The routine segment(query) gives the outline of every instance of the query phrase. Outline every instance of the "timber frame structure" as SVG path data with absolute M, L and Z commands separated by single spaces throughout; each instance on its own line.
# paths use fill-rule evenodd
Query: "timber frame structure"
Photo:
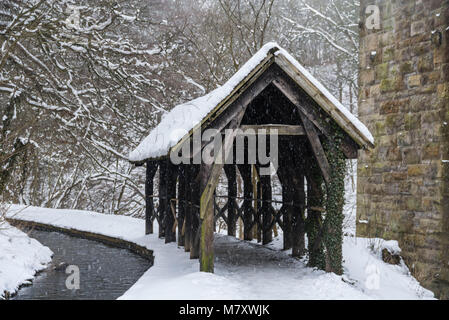
M 277 45 L 271 45 L 265 56 L 256 66 L 251 68 L 230 94 L 223 99 L 165 155 L 133 161 L 137 165 L 146 165 L 146 234 L 153 233 L 153 222 L 157 219 L 159 226 L 159 237 L 164 238 L 166 243 L 176 242 L 190 252 L 190 259 L 200 259 L 200 270 L 210 272 L 214 271 L 214 231 L 217 220 L 221 219 L 226 223 L 228 235 L 235 236 L 237 221 L 242 220 L 244 240 L 256 238 L 264 244 L 272 242 L 273 228 L 281 227 L 284 249 L 292 249 L 293 256 L 301 256 L 320 248 L 325 233 L 331 230 L 341 230 L 341 224 L 325 228 L 326 208 L 324 199 L 327 189 L 332 183 L 334 166 L 328 155 L 334 156 L 334 151 L 340 150 L 344 159 L 356 159 L 359 148 L 373 148 L 373 143 L 362 124 L 347 115 L 324 88 L 316 80 L 303 70 L 297 62 Z M 277 172 L 278 180 L 282 187 L 282 201 L 273 201 L 272 188 L 272 175 L 259 175 L 261 164 L 237 164 L 234 158 L 231 164 L 173 164 L 170 159 L 171 152 L 180 153 L 183 143 L 191 143 L 191 138 L 196 130 L 204 131 L 210 127 L 222 133 L 227 129 L 233 129 L 234 134 L 226 135 L 223 152 L 225 157 L 236 154 L 229 147 L 236 148 L 236 129 L 246 129 L 263 130 L 269 134 L 276 129 L 278 137 L 279 162 Z M 218 197 L 215 191 L 222 173 L 227 177 L 227 195 Z M 155 178 L 159 170 L 158 196 L 155 195 Z M 327 265 L 321 267 L 329 271 L 341 272 Z M 202 141 L 202 150 L 214 141 Z M 242 193 L 238 193 L 238 181 L 241 181 Z M 305 236 L 309 236 L 309 246 L 307 251 Z M 224 205 L 219 206 L 217 199 L 224 200 Z M 281 206 L 278 211 L 273 208 L 274 203 Z M 245 149 L 245 160 L 249 153 Z

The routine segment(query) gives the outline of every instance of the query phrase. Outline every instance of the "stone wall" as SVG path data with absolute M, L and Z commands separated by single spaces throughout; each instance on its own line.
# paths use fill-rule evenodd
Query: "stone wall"
M 358 166 L 357 229 L 358 236 L 399 240 L 404 259 L 414 276 L 441 298 L 449 298 L 449 161 L 449 134 L 449 0 L 361 0 L 360 34 L 361 38 L 360 48 L 359 103 L 359 117 L 369 128 L 375 137 L 376 146 L 373 151 L 360 151 Z M 381 26 L 379 30 L 367 30 L 365 22 L 367 15 L 364 9 L 369 5 L 377 5 L 380 9 Z

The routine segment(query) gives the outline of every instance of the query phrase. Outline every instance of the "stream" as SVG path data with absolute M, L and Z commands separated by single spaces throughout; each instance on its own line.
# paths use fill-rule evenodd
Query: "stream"
M 53 260 L 49 268 L 43 271 L 36 276 L 31 286 L 21 288 L 13 300 L 36 300 L 49 299 L 53 300 L 82 299 L 98 299 L 105 300 L 116 299 L 122 295 L 151 267 L 151 262 L 146 259 L 127 250 L 108 246 L 98 242 L 70 236 L 56 232 L 32 230 L 29 235 L 51 249 L 54 253 Z M 79 268 L 79 289 L 67 288 L 66 281 L 71 275 L 73 280 L 74 274 L 66 274 L 66 270 L 71 271 L 74 267 L 66 268 L 70 266 L 76 266 L 75 269 Z M 69 281 L 72 285 L 76 282 Z

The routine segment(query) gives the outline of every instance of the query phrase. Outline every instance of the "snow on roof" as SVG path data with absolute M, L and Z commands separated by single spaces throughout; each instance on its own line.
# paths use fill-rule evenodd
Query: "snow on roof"
M 281 48 L 274 54 L 277 56 L 282 55 L 291 63 L 297 68 L 299 72 L 311 82 L 338 110 L 345 116 L 350 123 L 352 123 L 362 136 L 365 139 L 372 145 L 374 145 L 374 138 L 369 130 L 355 115 L 350 112 L 350 110 L 343 106 L 338 99 L 337 99 L 311 74 L 292 56 L 288 52 Z
M 163 115 L 162 120 L 138 146 L 138 147 L 129 154 L 129 160 L 132 162 L 141 162 L 149 159 L 163 157 L 167 155 L 172 147 L 182 140 L 184 136 L 196 126 L 218 105 L 232 93 L 234 89 L 274 51 L 276 56 L 283 56 L 319 90 L 321 94 L 327 98 L 354 126 L 362 137 L 373 145 L 374 143 L 374 138 L 364 124 L 362 123 L 346 108 L 317 80 L 295 59 L 286 51 L 280 47 L 277 43 L 271 42 L 265 45 L 233 76 L 222 86 L 203 96 L 186 103 L 177 106 L 167 113 Z

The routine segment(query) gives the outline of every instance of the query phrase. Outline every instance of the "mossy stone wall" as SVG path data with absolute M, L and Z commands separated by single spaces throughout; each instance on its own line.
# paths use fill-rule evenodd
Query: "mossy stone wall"
M 360 151 L 358 164 L 357 235 L 365 237 L 379 237 L 398 240 L 403 251 L 403 256 L 412 273 L 426 287 L 434 291 L 439 298 L 449 298 L 449 161 L 449 80 L 449 0 L 361 0 L 360 36 L 359 117 L 369 128 L 375 137 L 376 146 L 373 151 Z M 365 24 L 365 7 L 375 4 L 380 8 L 381 29 L 368 31 Z

